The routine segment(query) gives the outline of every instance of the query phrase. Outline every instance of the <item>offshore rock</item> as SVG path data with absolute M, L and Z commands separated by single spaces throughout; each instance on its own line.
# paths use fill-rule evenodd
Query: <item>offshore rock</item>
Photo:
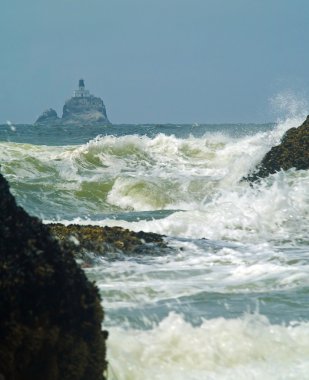
M 162 249 L 169 249 L 164 241 L 163 236 L 155 233 L 135 232 L 119 227 L 105 227 L 86 225 L 87 226 L 77 225 L 72 225 L 66 226 L 58 223 L 56 224 L 49 224 L 50 231 L 61 243 L 68 245 L 72 244 L 77 258 L 82 260 L 85 265 L 91 265 L 94 257 L 109 254 L 123 254 L 127 255 L 146 254 L 162 254 Z
M 92 95 L 88 97 L 73 97 L 65 102 L 63 109 L 63 113 L 61 121 L 64 124 L 80 124 L 85 126 L 99 124 L 103 125 L 106 124 L 111 124 L 107 117 L 106 110 L 103 100 Z
M 256 171 L 249 175 L 245 180 L 256 181 L 260 178 L 263 178 L 281 170 L 287 170 L 294 167 L 297 170 L 305 170 L 309 169 L 309 117 L 308 115 L 303 124 L 297 128 L 292 128 L 287 131 L 283 137 L 280 144 L 272 148 L 264 157 L 262 161 L 259 165 Z
M 45 226 L 36 218 L 29 216 L 22 208 L 17 206 L 14 197 L 10 194 L 7 182 L 0 174 L 0 340 L 0 377 L 9 380 L 74 380 L 104 380 L 103 372 L 107 365 L 105 358 L 105 341 L 108 333 L 101 331 L 103 315 L 97 288 L 88 281 L 84 273 L 77 264 L 70 249 L 65 247 L 61 248 Z
M 39 116 L 35 122 L 35 124 L 44 124 L 55 123 L 59 123 L 59 118 L 56 111 L 54 109 L 50 108 L 49 109 L 45 111 Z
M 63 113 L 61 118 L 58 117 L 56 111 L 52 109 L 46 111 L 36 120 L 35 124 L 42 125 L 69 125 L 86 126 L 109 125 L 111 124 L 108 119 L 105 106 L 103 100 L 90 94 L 85 88 L 84 79 L 79 79 L 78 89 L 73 92 L 73 97 L 66 101 L 63 107 Z

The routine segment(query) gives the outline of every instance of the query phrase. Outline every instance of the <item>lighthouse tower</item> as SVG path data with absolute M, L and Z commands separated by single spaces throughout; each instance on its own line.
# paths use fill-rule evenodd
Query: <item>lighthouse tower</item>
M 78 87 L 79 89 L 74 91 L 73 97 L 84 98 L 84 97 L 86 98 L 90 97 L 90 94 L 88 90 L 85 90 L 85 88 L 84 79 L 80 79 L 79 82 Z

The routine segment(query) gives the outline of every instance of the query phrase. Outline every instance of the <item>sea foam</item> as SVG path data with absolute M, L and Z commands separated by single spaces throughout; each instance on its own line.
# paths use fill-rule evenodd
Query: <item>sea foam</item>
M 157 326 L 147 331 L 133 330 L 124 330 L 120 328 L 111 328 L 110 333 L 110 338 L 108 342 L 108 358 L 110 365 L 109 374 L 110 378 L 119 380 L 158 379 L 183 379 L 198 380 L 202 379 L 225 380 L 235 379 L 252 380 L 268 379 L 272 380 L 287 379 L 304 380 L 308 378 L 309 364 L 307 359 L 309 347 L 309 327 L 308 323 L 284 326 L 270 324 L 266 318 L 259 315 L 246 315 L 238 319 L 228 319 L 220 318 L 204 321 L 201 326 L 195 327 L 188 323 L 179 315 L 172 313 Z

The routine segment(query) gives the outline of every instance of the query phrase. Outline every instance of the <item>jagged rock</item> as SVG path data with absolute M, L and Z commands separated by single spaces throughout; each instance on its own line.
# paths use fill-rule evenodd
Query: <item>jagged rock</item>
M 39 116 L 35 122 L 35 124 L 43 124 L 54 123 L 59 122 L 60 119 L 59 118 L 56 111 L 54 109 L 50 108 L 49 109 L 45 111 Z
M 301 126 L 297 128 L 292 128 L 287 131 L 283 137 L 280 144 L 272 148 L 264 157 L 262 161 L 257 168 L 257 170 L 244 179 L 246 180 L 255 181 L 281 170 L 287 170 L 291 168 L 294 168 L 298 170 L 305 170 L 309 169 L 309 116 L 308 116 Z
M 65 102 L 63 109 L 63 113 L 61 121 L 66 124 L 79 124 L 87 126 L 87 125 L 100 124 L 110 124 L 106 114 L 106 109 L 102 99 L 92 96 L 87 97 L 73 97 Z
M 69 248 L 61 247 L 51 235 L 48 227 L 43 225 L 38 219 L 30 216 L 21 208 L 17 206 L 14 197 L 10 194 L 7 182 L 0 174 L 0 345 L 0 377 L 9 380 L 100 380 L 104 379 L 103 372 L 106 368 L 105 351 L 105 342 L 107 334 L 101 330 L 103 315 L 97 288 L 88 281 L 84 273 L 76 263 Z

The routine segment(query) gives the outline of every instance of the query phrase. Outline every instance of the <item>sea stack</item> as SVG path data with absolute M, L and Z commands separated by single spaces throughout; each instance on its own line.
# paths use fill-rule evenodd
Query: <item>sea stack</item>
M 56 112 L 52 109 L 43 112 L 43 114 L 38 117 L 35 124 L 42 125 L 78 125 L 82 126 L 105 125 L 109 125 L 111 124 L 107 116 L 106 109 L 103 100 L 99 97 L 93 96 L 85 87 L 85 83 L 84 79 L 80 79 L 78 85 L 78 89 L 74 91 L 73 96 L 64 103 L 62 116 L 60 119 Z
M 49 108 L 40 115 L 36 121 L 37 124 L 43 123 L 47 124 L 52 123 L 56 123 L 60 121 L 59 117 L 58 117 L 57 113 L 54 109 L 50 108 Z

